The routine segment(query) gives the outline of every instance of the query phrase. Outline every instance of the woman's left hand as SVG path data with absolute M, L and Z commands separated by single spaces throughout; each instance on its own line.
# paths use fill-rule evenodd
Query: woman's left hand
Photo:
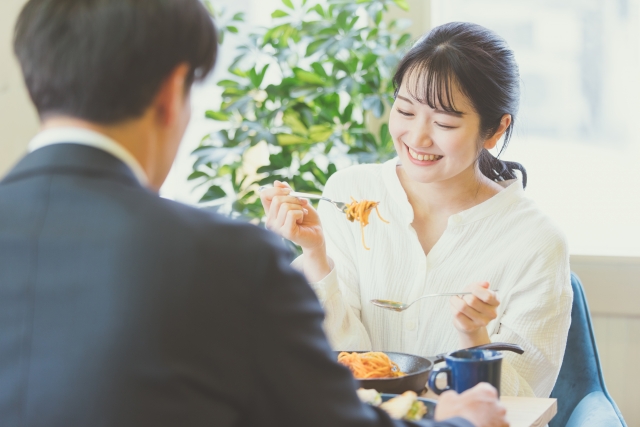
M 461 297 L 452 297 L 450 301 L 454 319 L 454 326 L 459 331 L 461 344 L 462 348 L 470 347 L 489 343 L 490 341 L 486 328 L 490 321 L 494 320 L 497 316 L 497 309 L 500 303 L 495 291 L 489 290 L 489 282 L 480 282 L 468 286 L 463 290 L 472 294 Z

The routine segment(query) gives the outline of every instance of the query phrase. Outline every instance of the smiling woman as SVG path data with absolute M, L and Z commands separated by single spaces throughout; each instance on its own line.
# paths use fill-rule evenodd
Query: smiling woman
M 336 172 L 327 182 L 324 195 L 334 200 L 364 199 L 378 201 L 378 207 L 389 224 L 372 224 L 363 231 L 372 250 L 361 247 L 359 228 L 345 220 L 344 215 L 331 206 L 320 204 L 317 213 L 310 204 L 289 195 L 290 188 L 282 182 L 261 193 L 269 228 L 300 245 L 304 254 L 293 263 L 308 277 L 326 311 L 325 328 L 335 349 L 393 351 L 425 355 L 499 341 L 515 343 L 526 349 L 524 356 L 505 355 L 501 388 L 504 395 L 549 396 L 563 357 L 570 317 L 571 294 L 567 245 L 561 232 L 523 194 L 526 173 L 520 164 L 503 162 L 488 153 L 503 136 L 509 141 L 519 104 L 518 67 L 508 46 L 500 37 L 475 23 L 450 23 L 433 29 L 406 54 L 395 73 L 396 97 L 389 120 L 389 128 L 398 157 L 380 165 L 359 165 Z M 412 301 L 424 294 L 467 291 L 471 294 L 452 298 L 448 306 L 437 301 L 424 301 L 412 311 L 397 313 L 375 307 L 369 302 L 373 299 Z M 515 170 L 522 172 L 522 180 L 518 179 Z

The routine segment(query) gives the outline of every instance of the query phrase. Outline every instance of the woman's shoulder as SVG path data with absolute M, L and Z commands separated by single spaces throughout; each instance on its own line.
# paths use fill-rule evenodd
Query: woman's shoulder
M 540 209 L 533 200 L 523 196 L 521 199 L 514 203 L 507 213 L 510 218 L 511 227 L 513 232 L 517 233 L 522 239 L 527 236 L 533 247 L 542 248 L 555 248 L 567 251 L 568 244 L 566 236 L 558 224 L 553 219 Z

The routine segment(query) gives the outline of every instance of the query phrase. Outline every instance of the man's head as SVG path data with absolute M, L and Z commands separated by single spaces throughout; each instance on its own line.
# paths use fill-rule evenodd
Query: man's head
M 212 20 L 199 0 L 29 0 L 16 23 L 14 49 L 21 65 L 28 90 L 42 120 L 60 117 L 77 119 L 100 126 L 112 127 L 140 120 L 147 116 L 148 122 L 153 122 L 155 137 L 164 152 L 175 149 L 169 162 L 169 167 L 189 117 L 188 96 L 192 82 L 205 78 L 215 64 L 217 45 L 216 33 Z M 178 90 L 182 91 L 181 100 L 175 95 Z

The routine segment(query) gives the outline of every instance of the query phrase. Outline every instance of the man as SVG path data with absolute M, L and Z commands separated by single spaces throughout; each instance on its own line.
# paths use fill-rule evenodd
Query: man
M 217 45 L 214 26 L 198 0 L 32 0 L 27 3 L 16 25 L 15 47 L 30 94 L 42 120 L 42 132 L 30 143 L 30 151 L 0 184 L 0 424 L 5 427 L 144 426 L 400 426 L 381 411 L 359 404 L 349 370 L 336 364 L 321 328 L 323 315 L 317 299 L 302 277 L 289 267 L 285 250 L 269 232 L 159 198 L 156 193 L 168 173 L 190 116 L 189 95 L 192 81 L 204 78 L 214 66 Z M 442 426 L 505 426 L 504 411 L 489 385 L 464 394 L 443 395 L 435 417 L 450 420 L 432 424 Z

